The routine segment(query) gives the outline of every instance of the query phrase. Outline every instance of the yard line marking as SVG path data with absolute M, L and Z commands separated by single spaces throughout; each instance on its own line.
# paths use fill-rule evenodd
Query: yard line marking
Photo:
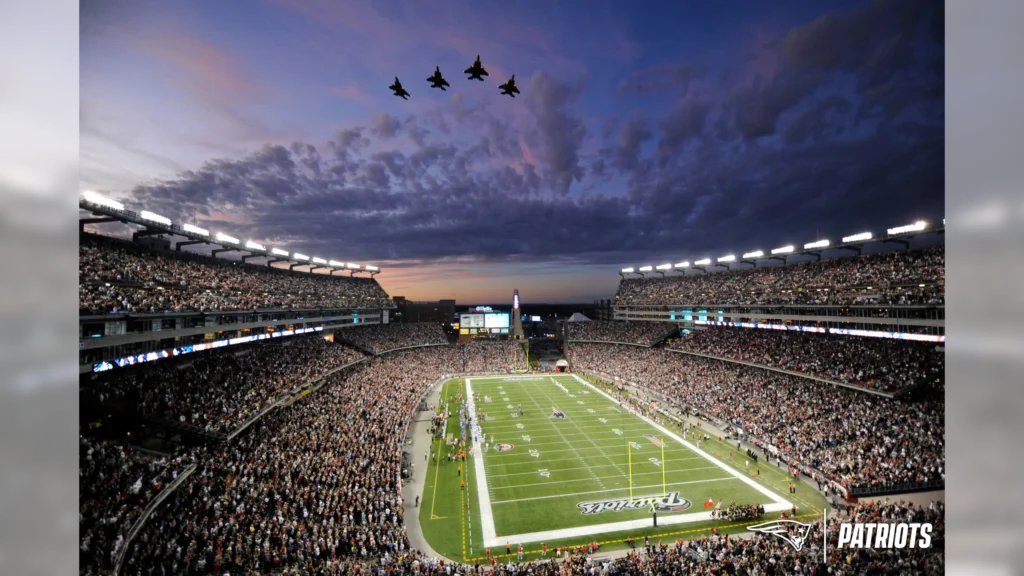
M 615 464 L 615 461 L 608 456 L 601 447 L 599 447 L 595 441 L 588 439 L 588 441 L 596 447 L 609 462 Z M 615 467 L 623 477 L 628 477 L 626 473 L 617 465 Z M 539 389 L 540 393 L 543 395 L 550 401 L 552 399 L 542 390 L 544 389 Z M 569 419 L 575 427 L 582 432 L 584 431 L 577 425 L 573 419 Z
M 528 472 L 520 472 L 500 474 L 489 474 L 489 478 L 501 478 L 510 476 L 529 475 L 533 475 L 537 473 L 534 471 L 530 471 Z M 576 468 L 549 468 L 553 473 L 585 469 L 582 467 Z M 545 465 L 550 465 L 551 463 L 575 461 L 575 459 L 570 458 L 568 459 L 545 460 Z M 612 464 L 592 464 L 590 468 L 597 468 L 612 467 Z M 697 456 L 697 457 L 677 459 L 673 461 L 690 460 L 698 459 L 703 460 L 703 457 Z
M 592 491 L 576 492 L 565 494 L 550 495 L 509 500 L 493 501 L 492 505 L 504 504 L 547 499 L 564 498 L 568 496 L 573 496 L 587 494 L 593 494 L 623 491 L 629 492 L 627 487 Z M 734 475 L 727 477 L 723 477 L 690 481 L 678 482 L 669 485 L 673 486 L 693 484 L 722 481 L 739 480 Z M 650 488 L 663 488 L 661 483 L 653 485 L 634 487 L 634 490 L 638 490 Z
M 545 459 L 544 464 L 547 465 L 560 462 L 576 462 L 577 458 L 557 458 L 559 459 L 549 460 Z M 504 462 L 500 464 L 494 464 L 494 466 L 499 466 L 503 469 L 506 464 L 516 464 L 520 465 L 533 460 L 525 459 L 523 460 L 518 460 L 514 462 Z M 594 464 L 590 467 L 594 468 L 615 467 L 615 464 Z
M 568 445 L 575 454 L 579 462 L 585 467 L 592 478 L 596 480 L 599 486 L 605 489 L 605 485 L 601 478 L 593 470 L 589 464 L 569 441 L 563 435 L 562 437 L 563 441 Z M 561 432 L 557 426 L 556 427 L 552 421 L 551 425 L 561 436 Z M 540 409 L 539 403 L 531 396 L 531 401 Z
M 541 436 L 534 434 L 528 434 L 531 436 L 531 440 L 530 444 L 532 447 L 558 445 L 562 444 L 562 442 L 537 442 L 531 441 L 540 438 L 544 438 L 548 436 Z M 623 437 L 613 434 L 605 438 L 595 438 L 594 434 L 588 437 L 598 440 L 616 440 L 615 445 L 619 444 L 618 440 Z M 691 452 L 684 447 L 676 446 L 666 446 L 666 453 L 671 452 L 673 447 L 679 453 L 689 453 Z M 629 431 L 624 431 L 624 435 L 629 435 Z M 660 454 L 660 449 L 657 449 L 658 453 Z M 649 443 L 647 446 L 651 446 Z M 642 432 L 647 432 L 646 430 Z
M 513 489 L 526 487 L 539 486 L 547 486 L 560 484 L 585 482 L 585 479 L 578 478 L 574 479 L 549 481 L 527 484 L 519 484 L 504 486 L 491 487 L 492 491 Z M 651 472 L 633 473 L 634 477 L 646 475 L 656 475 L 661 476 L 661 470 L 656 470 Z M 701 470 L 718 469 L 717 465 L 708 467 L 696 468 L 689 470 Z M 606 476 L 601 479 L 621 479 L 621 476 Z M 567 495 L 577 494 L 574 492 Z M 536 471 L 532 472 L 536 476 Z

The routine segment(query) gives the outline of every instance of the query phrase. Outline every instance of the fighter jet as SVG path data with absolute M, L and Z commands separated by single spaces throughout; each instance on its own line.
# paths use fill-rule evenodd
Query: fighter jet
M 398 78 L 396 76 L 394 83 L 388 88 L 393 91 L 395 96 L 401 97 L 406 101 L 410 95 L 402 86 Z
M 504 84 L 498 85 L 502 95 L 507 95 L 515 99 L 515 94 L 521 93 L 515 83 L 515 75 L 514 75 Z
M 442 76 L 438 67 L 435 67 L 435 72 L 431 76 L 427 78 L 427 81 L 431 83 L 431 88 L 439 88 L 443 91 L 447 91 L 445 87 L 450 87 L 450 85 Z
M 488 76 L 487 71 L 482 66 L 479 54 L 471 67 L 466 69 L 463 73 L 469 74 L 468 79 L 472 80 L 473 79 L 483 81 L 482 76 Z

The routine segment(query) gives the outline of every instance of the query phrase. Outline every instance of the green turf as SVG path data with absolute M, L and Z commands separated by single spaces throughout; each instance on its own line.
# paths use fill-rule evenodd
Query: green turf
M 483 456 L 495 528 L 499 536 L 650 518 L 649 510 L 608 511 L 586 516 L 578 503 L 630 497 L 630 479 L 632 475 L 634 497 L 661 495 L 666 489 L 691 503 L 690 508 L 673 514 L 703 513 L 705 500 L 767 504 L 771 500 L 676 440 L 666 439 L 664 450 L 644 436 L 661 437 L 665 434 L 568 375 L 554 377 L 568 393 L 546 376 L 529 379 L 495 378 L 471 378 L 478 414 L 487 413 L 488 419 L 479 418 L 487 440 L 514 445 L 512 450 L 497 453 L 493 446 Z M 451 558 L 467 561 L 484 557 L 472 456 L 463 464 L 430 464 L 420 517 L 426 537 L 434 549 Z M 644 535 L 672 540 L 706 532 L 716 525 L 723 531 L 741 530 L 747 523 L 732 524 L 725 520 L 672 525 L 549 541 L 548 548 L 597 540 L 613 548 L 628 535 L 641 541 Z M 807 486 L 799 487 L 797 497 L 788 496 L 786 475 L 771 466 L 763 466 L 758 481 L 798 504 L 800 514 L 819 515 L 825 499 Z M 738 454 L 729 462 L 729 447 L 715 439 L 702 445 L 705 451 L 744 471 L 745 455 Z M 441 397 L 451 399 L 451 411 L 458 411 L 457 393 L 467 393 L 463 378 L 445 383 Z M 537 556 L 540 543 L 523 543 L 531 558 Z M 446 433 L 459 434 L 458 418 L 451 417 Z M 566 419 L 551 419 L 553 406 L 566 413 Z M 433 450 L 443 456 L 446 448 L 443 442 L 435 441 Z M 512 417 L 518 404 L 522 404 L 524 415 Z

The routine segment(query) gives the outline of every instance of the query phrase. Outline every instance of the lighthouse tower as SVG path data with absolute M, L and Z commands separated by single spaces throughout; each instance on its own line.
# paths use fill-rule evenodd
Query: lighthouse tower
M 523 330 L 518 289 L 514 289 L 513 298 L 512 321 L 512 328 L 510 338 L 516 340 L 521 340 L 525 338 Z

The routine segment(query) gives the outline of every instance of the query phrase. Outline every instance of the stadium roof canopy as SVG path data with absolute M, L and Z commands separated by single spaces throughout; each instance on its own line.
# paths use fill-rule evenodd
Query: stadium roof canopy
M 620 276 L 634 275 L 645 276 L 648 272 L 663 275 L 672 271 L 681 272 L 690 269 L 706 272 L 708 268 L 720 267 L 730 269 L 732 265 L 748 264 L 756 268 L 758 261 L 776 261 L 785 264 L 790 256 L 806 255 L 820 261 L 822 253 L 829 251 L 847 251 L 861 254 L 864 247 L 870 244 L 879 244 L 894 243 L 909 247 L 911 238 L 933 234 L 944 234 L 945 220 L 939 226 L 933 226 L 924 221 L 917 221 L 912 224 L 888 228 L 884 235 L 876 235 L 871 232 L 863 232 L 843 237 L 840 242 L 833 243 L 825 238 L 799 245 L 787 245 L 767 251 L 757 250 L 744 253 L 740 256 L 729 254 L 716 258 L 706 257 L 692 262 L 688 260 L 673 264 L 669 263 L 622 268 L 619 272 Z
M 253 258 L 266 258 L 268 266 L 276 262 L 291 262 L 289 269 L 308 267 L 308 272 L 323 269 L 330 270 L 331 275 L 339 271 L 348 271 L 352 275 L 361 272 L 366 272 L 373 276 L 381 272 L 378 266 L 331 260 L 265 246 L 250 240 L 245 242 L 222 233 L 211 234 L 209 231 L 190 224 L 175 225 L 170 219 L 144 210 L 138 213 L 126 209 L 122 203 L 108 199 L 94 192 L 86 191 L 79 196 L 79 208 L 91 212 L 96 218 L 79 218 L 80 231 L 88 224 L 119 222 L 141 226 L 133 235 L 133 240 L 141 237 L 169 235 L 183 237 L 189 240 L 176 242 L 176 249 L 180 251 L 183 246 L 198 244 L 207 244 L 221 247 L 212 251 L 214 257 L 223 252 L 241 252 L 243 262 Z

